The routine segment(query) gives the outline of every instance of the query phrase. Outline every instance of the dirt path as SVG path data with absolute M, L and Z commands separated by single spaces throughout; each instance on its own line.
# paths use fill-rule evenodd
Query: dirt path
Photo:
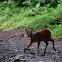
M 50 41 L 48 47 L 47 46 L 47 51 L 45 52 L 47 52 L 45 56 L 42 55 L 44 51 L 45 45 L 44 41 L 43 43 L 42 41 L 40 47 L 40 52 L 38 55 L 37 50 L 37 43 L 33 43 L 31 47 L 30 46 L 30 50 L 26 50 L 28 51 L 26 53 L 22 53 L 24 52 L 24 47 L 25 49 L 30 42 L 30 39 L 29 38 L 24 35 L 26 35 L 25 31 L 16 29 L 17 30 L 9 31 L 3 31 L 5 32 L 0 31 L 0 62 L 62 62 L 62 41 L 56 41 L 55 39 L 55 46 L 57 51 L 54 51 L 52 47 L 52 43 Z

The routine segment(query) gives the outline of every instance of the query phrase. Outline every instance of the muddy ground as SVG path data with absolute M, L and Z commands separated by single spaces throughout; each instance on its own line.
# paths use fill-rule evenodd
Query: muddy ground
M 29 49 L 31 50 L 27 50 L 25 54 L 24 52 L 24 48 L 26 48 L 30 42 L 30 38 L 28 37 L 26 37 L 26 32 L 25 31 L 20 29 L 15 29 L 17 30 L 7 31 L 1 31 L 0 29 L 0 62 L 62 62 L 62 41 L 59 41 L 55 40 L 55 44 L 56 50 L 55 52 L 52 47 L 52 42 L 49 42 L 49 44 L 47 48 L 45 56 L 43 56 L 44 49 L 45 47 L 45 43 L 43 42 L 41 42 L 40 47 L 40 52 L 38 55 L 37 50 L 37 43 L 33 43 L 31 47 Z

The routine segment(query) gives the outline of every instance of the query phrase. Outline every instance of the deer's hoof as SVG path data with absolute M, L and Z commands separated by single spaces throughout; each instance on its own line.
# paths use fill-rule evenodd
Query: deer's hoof
M 25 47 L 24 52 L 25 54 L 26 49 Z

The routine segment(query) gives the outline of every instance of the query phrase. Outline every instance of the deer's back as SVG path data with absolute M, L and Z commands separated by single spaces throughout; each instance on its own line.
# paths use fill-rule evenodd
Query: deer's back
M 40 40 L 46 41 L 51 40 L 51 32 L 50 31 L 46 29 L 41 29 L 43 30 L 39 30 L 37 33 L 38 36 Z

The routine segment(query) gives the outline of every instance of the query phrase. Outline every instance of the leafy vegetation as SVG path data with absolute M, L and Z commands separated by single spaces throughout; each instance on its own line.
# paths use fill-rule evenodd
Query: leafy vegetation
M 45 28 L 50 30 L 52 34 L 52 38 L 56 39 L 60 39 L 58 40 L 62 39 L 62 7 L 61 9 L 62 5 L 61 3 L 62 1 L 60 0 L 33 0 L 35 1 L 31 0 L 22 0 L 24 1 L 20 0 L 16 1 L 16 0 L 15 1 L 13 0 L 12 2 L 10 1 L 6 1 L 0 2 L 0 29 L 6 30 L 10 30 L 18 28 L 28 28 L 29 29 L 34 28 L 34 31 L 39 31 L 37 30 L 44 29 Z

